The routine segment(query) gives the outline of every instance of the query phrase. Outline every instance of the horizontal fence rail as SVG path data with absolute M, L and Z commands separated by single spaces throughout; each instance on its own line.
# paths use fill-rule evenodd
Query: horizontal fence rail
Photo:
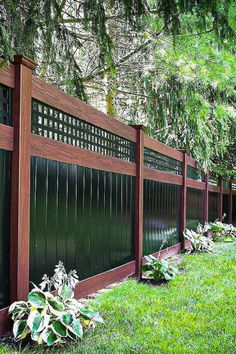
M 161 257 L 169 257 L 187 246 L 183 236 L 184 227 L 196 228 L 198 224 L 217 219 L 226 213 L 227 222 L 236 223 L 236 181 L 218 181 L 216 177 L 199 171 L 195 161 L 182 150 L 178 151 L 146 136 L 142 126 L 127 126 L 32 75 L 36 63 L 23 56 L 16 56 L 14 63 L 0 70 L 0 278 L 0 334 L 11 327 L 6 308 L 13 301 L 26 299 L 29 289 L 29 281 L 39 282 L 44 273 L 52 274 L 54 267 L 59 260 L 63 261 L 67 269 L 77 269 L 81 281 L 74 292 L 78 298 L 84 296 L 125 277 L 134 276 L 140 278 L 145 254 L 157 254 L 162 244 Z

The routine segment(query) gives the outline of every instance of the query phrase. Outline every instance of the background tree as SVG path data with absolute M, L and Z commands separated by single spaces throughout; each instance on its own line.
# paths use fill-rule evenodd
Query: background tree
M 235 49 L 236 6 L 234 0 L 188 0 L 146 0 L 85 0 L 81 1 L 63 0 L 28 1 L 4 0 L 0 8 L 0 52 L 5 61 L 10 61 L 15 53 L 24 53 L 39 62 L 37 74 L 71 94 L 89 102 L 113 116 L 124 121 L 144 123 L 147 127 L 147 133 L 176 148 L 186 148 L 189 154 L 196 158 L 202 168 L 213 168 L 217 163 L 221 168 L 216 171 L 222 173 L 235 167 L 235 118 Z

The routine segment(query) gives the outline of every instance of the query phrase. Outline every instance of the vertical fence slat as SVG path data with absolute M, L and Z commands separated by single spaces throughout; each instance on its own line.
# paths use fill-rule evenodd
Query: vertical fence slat
M 139 280 L 141 276 L 141 271 L 143 251 L 143 180 L 144 158 L 144 127 L 141 125 L 133 125 L 137 132 L 136 155 L 136 170 L 135 193 L 135 275 Z
M 182 150 L 183 156 L 183 181 L 181 198 L 180 211 L 180 235 L 181 249 L 185 249 L 185 239 L 183 234 L 184 230 L 186 227 L 186 214 L 187 194 L 187 156 L 186 151 Z
M 232 187 L 232 180 L 230 180 L 230 187 L 229 202 L 229 222 L 231 225 L 233 220 L 232 216 L 233 212 L 233 207 L 232 202 L 233 202 Z
M 218 205 L 219 220 L 221 220 L 223 215 L 223 178 L 221 178 L 219 182 L 220 184 L 220 191 L 218 195 L 219 197 L 219 207 Z
M 208 205 L 209 207 L 209 173 L 206 173 L 205 178 L 205 188 L 204 205 L 204 222 L 208 222 L 209 216 Z
M 14 64 L 15 66 L 15 85 L 13 95 L 13 114 L 14 136 L 14 148 L 12 162 L 12 180 L 11 203 L 11 240 L 10 244 L 11 276 L 11 301 L 26 299 L 29 289 L 29 230 L 30 226 L 29 222 L 30 202 L 30 145 L 31 123 L 31 102 L 32 80 L 32 71 L 37 65 L 29 59 L 23 56 L 15 56 Z

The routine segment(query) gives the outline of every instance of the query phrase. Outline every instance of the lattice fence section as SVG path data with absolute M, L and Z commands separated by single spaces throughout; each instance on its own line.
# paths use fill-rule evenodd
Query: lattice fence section
M 118 136 L 98 127 L 80 119 L 58 110 L 36 100 L 33 100 L 32 105 L 32 132 L 39 135 L 68 144 L 93 151 L 99 153 L 131 162 L 135 162 L 135 143 L 124 138 Z
M 199 181 L 204 182 L 205 180 L 205 176 L 204 172 L 200 171 L 196 168 L 192 166 L 189 166 L 188 164 L 187 169 L 187 178 L 188 178 Z
M 218 184 L 218 178 L 216 176 L 210 175 L 209 178 L 209 184 L 217 186 Z
M 146 148 L 144 148 L 144 163 L 145 167 L 153 168 L 162 171 L 172 173 L 178 175 L 182 175 L 183 171 L 182 170 L 182 162 L 154 151 L 150 149 Z
M 223 188 L 226 189 L 230 189 L 230 182 L 228 181 L 223 181 Z
M 0 85 L 0 123 L 8 125 L 12 125 L 12 89 L 3 85 Z

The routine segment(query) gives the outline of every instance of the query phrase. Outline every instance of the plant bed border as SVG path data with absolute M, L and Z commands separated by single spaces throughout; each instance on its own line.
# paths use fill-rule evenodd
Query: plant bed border
M 96 292 L 101 289 L 126 278 L 131 277 L 135 275 L 135 260 L 115 268 L 81 281 L 79 283 L 75 289 L 75 298 L 80 299 L 92 294 Z M 8 307 L 7 307 L 0 310 L 0 336 L 10 332 L 12 327 L 12 322 L 8 315 Z M 164 259 L 169 258 L 177 254 L 181 251 L 181 243 L 177 243 L 177 244 L 166 248 L 160 251 L 160 259 Z M 142 262 L 144 265 L 146 261 L 144 257 L 142 258 Z M 157 252 L 152 255 L 157 256 L 159 252 Z M 186 243 L 186 247 L 189 248 L 189 243 Z

